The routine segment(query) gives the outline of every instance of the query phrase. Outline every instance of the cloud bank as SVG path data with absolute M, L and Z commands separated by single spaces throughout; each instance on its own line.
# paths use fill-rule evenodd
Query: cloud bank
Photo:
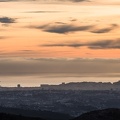
M 60 1 L 65 2 L 82 2 L 86 1 L 89 2 L 89 0 L 0 0 L 0 2 L 10 2 L 14 1 L 14 2 L 27 1 L 40 2 L 62 2 Z
M 11 23 L 15 23 L 16 21 L 16 19 L 8 17 L 0 17 L 0 23 L 11 24 Z
M 113 24 L 109 27 L 100 29 L 96 29 L 90 32 L 95 33 L 99 33 L 97 34 L 103 33 L 107 33 L 119 27 L 118 26 L 117 24 Z
M 14 60 L 10 59 L 2 60 L 1 58 L 0 63 L 0 75 L 3 76 L 19 76 L 24 75 L 22 76 L 35 75 L 62 75 L 64 74 L 66 76 L 102 76 L 106 75 L 107 76 L 111 76 L 117 74 L 120 76 L 120 60 L 118 59 L 78 59 L 53 59 L 41 58 L 35 59 L 29 58 L 31 59 L 26 59 Z
M 80 31 L 84 31 L 88 30 L 94 26 L 87 25 L 85 26 L 78 26 L 70 24 L 58 24 L 54 25 L 46 24 L 45 25 L 37 26 L 30 27 L 33 28 L 40 29 L 46 32 L 54 33 L 63 34 L 74 32 Z
M 102 28 L 96 28 L 98 29 L 94 28 L 98 26 L 94 25 L 81 25 L 67 24 L 68 23 L 64 24 L 66 23 L 62 24 L 57 24 L 60 22 L 55 22 L 55 24 L 46 24 L 42 25 L 38 26 L 40 25 L 36 26 L 30 26 L 29 28 L 39 29 L 45 32 L 54 33 L 60 34 L 64 34 L 76 32 L 85 31 L 98 34 L 106 33 L 110 32 L 115 29 L 119 27 L 118 26 L 117 24 L 108 25 L 110 26 Z
M 73 48 L 82 47 L 88 47 L 90 49 L 120 49 L 120 39 L 116 39 L 118 40 L 101 40 L 93 42 L 81 43 L 63 43 L 51 44 L 47 44 L 41 45 L 39 46 L 48 47 L 75 47 Z

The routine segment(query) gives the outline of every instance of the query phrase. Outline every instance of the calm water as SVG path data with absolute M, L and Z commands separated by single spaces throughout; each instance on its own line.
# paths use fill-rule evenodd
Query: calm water
M 29 76 L 25 77 L 0 77 L 0 85 L 4 87 L 14 87 L 18 85 L 16 84 L 21 84 L 21 86 L 26 87 L 33 87 L 37 86 L 36 87 L 40 86 L 40 84 L 59 84 L 63 82 L 67 82 L 65 83 L 72 82 L 78 82 L 87 81 L 102 82 L 115 82 L 119 80 L 120 78 L 118 77 L 109 77 L 111 78 L 107 77 L 40 77 L 32 76 Z

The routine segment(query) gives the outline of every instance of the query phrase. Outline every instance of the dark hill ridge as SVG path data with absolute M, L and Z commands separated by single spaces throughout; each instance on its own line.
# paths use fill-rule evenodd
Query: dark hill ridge
M 120 109 L 110 108 L 111 109 L 98 110 L 82 114 L 82 115 L 76 118 L 70 120 L 119 120 L 120 120 Z M 19 115 L 11 114 L 4 113 L 0 113 L 0 120 L 46 120 L 39 117 L 28 117 Z M 50 119 L 45 119 L 48 120 Z M 71 119 L 67 119 L 69 120 Z
M 93 111 L 86 113 L 85 113 L 78 117 L 72 120 L 120 120 L 120 109 L 111 108 L 109 109 L 99 110 Z
M 43 120 L 45 119 L 34 117 L 27 117 L 19 115 L 15 115 L 3 113 L 0 113 L 0 120 Z
M 70 115 L 62 113 L 60 113 L 49 111 L 34 110 L 27 110 L 16 108 L 2 107 L 0 107 L 0 113 L 4 113 L 8 114 L 19 115 L 29 117 L 38 117 L 39 119 L 39 117 L 43 119 L 50 120 L 68 120 L 74 118 L 70 116 Z

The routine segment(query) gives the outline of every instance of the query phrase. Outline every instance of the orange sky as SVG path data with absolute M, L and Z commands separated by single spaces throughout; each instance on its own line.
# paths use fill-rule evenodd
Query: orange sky
M 118 80 L 120 76 L 120 0 L 0 0 L 0 80 L 2 86 L 14 86 L 18 83 L 27 86 L 35 86 L 39 84 L 47 83 L 52 84 L 57 84 L 63 82 L 69 82 L 73 81 L 77 82 L 84 81 L 108 81 L 112 82 Z
M 80 57 L 81 58 L 120 58 L 120 25 L 119 23 L 120 19 L 119 14 L 120 16 L 120 8 L 119 3 L 118 5 L 119 0 L 113 1 L 114 0 L 104 2 L 104 1 L 96 1 L 96 0 L 88 2 L 78 2 L 80 3 L 74 2 L 60 2 L 59 0 L 55 2 L 44 2 L 39 0 L 35 2 L 29 1 L 26 2 L 21 0 L 17 2 L 13 0 L 13 2 L 0 2 L 0 32 L 1 30 L 0 39 L 0 56 L 5 57 L 49 57 L 76 58 Z M 78 45 L 82 43 L 86 44 L 78 47 L 70 46 L 67 44 L 74 44 Z M 113 42 L 105 44 L 107 40 Z M 93 43 L 97 41 L 97 46 Z M 10 19 L 14 20 L 11 23 Z M 100 44 L 102 40 L 104 43 Z M 57 47 L 56 44 L 60 44 Z M 95 48 L 97 47 L 97 49 L 92 49 Z M 9 20 L 6 22 L 5 20 Z M 112 41 L 116 41 L 115 43 Z

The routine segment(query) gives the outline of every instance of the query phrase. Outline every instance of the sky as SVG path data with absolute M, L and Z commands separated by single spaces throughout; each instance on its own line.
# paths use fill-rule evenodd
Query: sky
M 26 79 L 26 77 L 33 79 L 43 77 L 52 79 L 56 77 L 60 79 L 62 77 L 76 77 L 77 79 L 83 77 L 105 77 L 110 79 L 107 81 L 114 81 L 113 78 L 119 78 L 120 76 L 120 16 L 120 0 L 56 0 L 0 0 L 0 80 L 3 81 L 7 80 L 12 81 L 12 79 Z M 45 79 L 40 82 L 42 83 L 46 83 Z

